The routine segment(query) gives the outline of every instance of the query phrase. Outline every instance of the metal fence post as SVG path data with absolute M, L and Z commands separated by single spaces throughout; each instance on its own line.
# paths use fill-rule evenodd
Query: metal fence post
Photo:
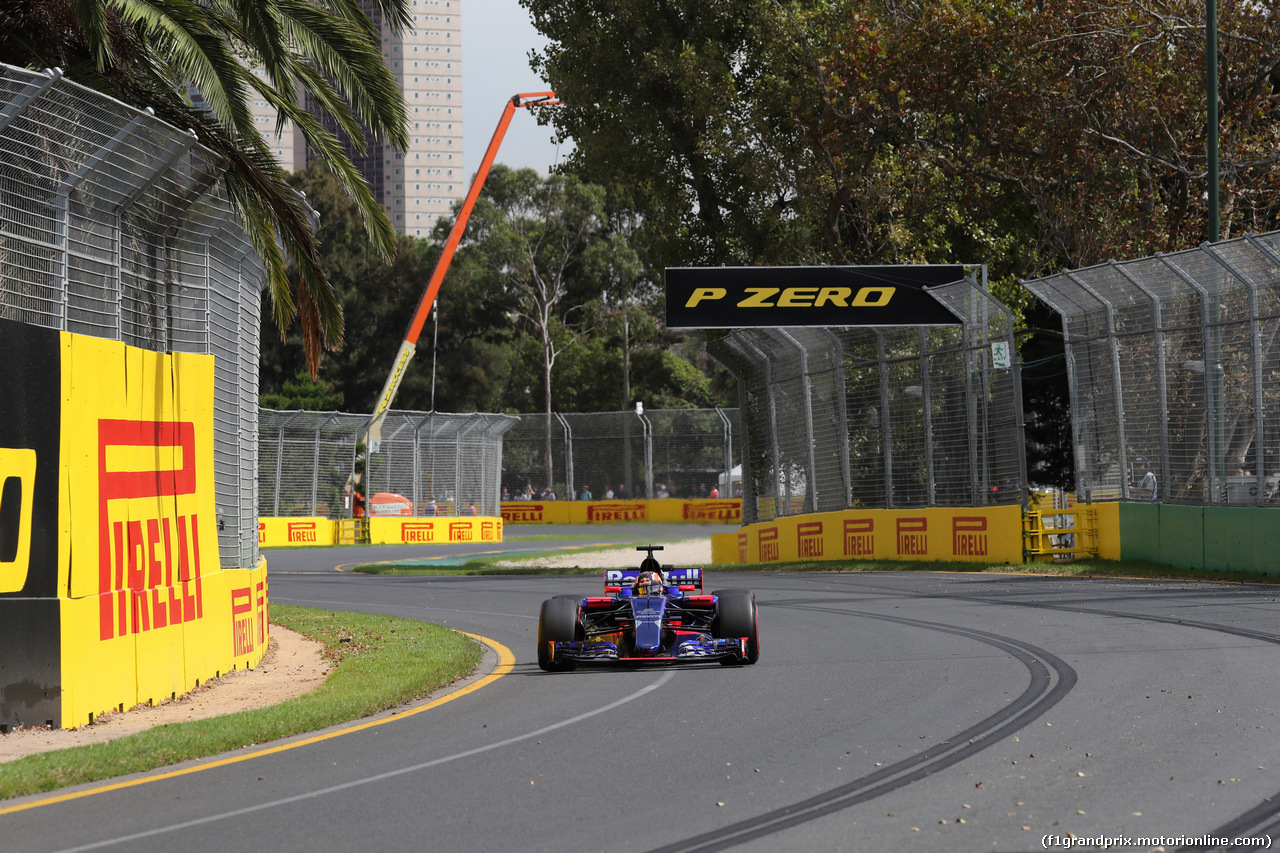
M 787 478 L 782 472 L 781 456 L 778 441 L 778 428 L 775 393 L 770 360 L 760 348 L 748 338 L 744 337 L 739 339 L 743 346 L 750 349 L 758 358 L 764 373 L 764 391 L 766 395 L 770 434 L 770 445 L 773 480 L 774 518 L 782 514 L 783 502 L 788 495 L 783 495 Z
M 572 429 L 564 415 L 556 411 L 555 416 L 560 423 L 564 432 L 566 492 L 565 500 L 575 500 L 576 496 L 574 476 L 573 449 L 573 440 Z
M 888 374 L 884 333 L 877 327 L 875 331 L 880 390 L 880 404 L 881 436 L 885 485 L 885 507 L 895 508 L 894 460 L 893 455 L 893 432 L 890 408 Z
M 1217 338 L 1217 324 L 1210 320 L 1217 311 L 1216 296 L 1211 296 L 1207 288 L 1175 264 L 1164 254 L 1156 253 L 1155 257 L 1197 293 L 1201 301 L 1201 317 L 1204 330 L 1204 378 L 1206 394 L 1205 408 L 1207 456 L 1208 502 L 1213 503 L 1222 490 L 1220 484 L 1223 473 L 1221 469 L 1225 450 L 1218 432 L 1222 427 L 1222 366 L 1220 362 L 1220 343 Z
M 651 423 L 638 409 L 636 415 L 642 425 L 642 433 L 644 449 L 644 468 L 645 496 L 651 500 L 654 496 L 653 483 L 654 479 L 653 464 L 653 431 Z
M 1172 485 L 1172 464 L 1170 460 L 1169 409 L 1166 354 L 1166 333 L 1163 316 L 1163 301 L 1159 295 L 1125 267 L 1113 260 L 1108 260 L 1108 266 L 1118 272 L 1152 302 L 1153 323 L 1156 342 L 1156 364 L 1159 377 L 1157 387 L 1158 403 L 1160 411 L 1161 457 L 1161 481 L 1165 486 L 1160 495 L 1167 496 Z
M 732 424 L 721 408 L 717 407 L 715 411 L 721 420 L 724 430 L 724 471 L 725 477 L 724 494 L 720 494 L 720 498 L 730 497 L 729 493 L 732 486 L 732 441 L 733 437 Z
M 1126 435 L 1124 390 L 1120 361 L 1119 342 L 1116 335 L 1116 324 L 1115 309 L 1112 302 L 1072 272 L 1065 272 L 1066 277 L 1102 304 L 1106 313 L 1107 321 L 1107 336 L 1110 353 L 1114 400 L 1122 482 L 1122 490 L 1127 488 L 1129 473 L 1129 446 Z M 1162 456 L 1166 455 L 1162 447 Z
M 814 443 L 814 430 L 812 406 L 812 380 L 810 375 L 807 349 L 784 328 L 778 328 L 777 333 L 794 346 L 800 352 L 802 394 L 803 398 L 806 456 L 807 500 L 810 511 L 817 511 L 819 506 L 818 482 Z
M 852 504 L 852 478 L 847 417 L 847 385 L 844 364 L 844 349 L 840 337 L 828 328 L 819 329 L 833 344 L 833 359 L 836 375 L 836 409 L 840 448 L 841 472 L 844 492 L 842 508 L 849 508 Z
M 1250 334 L 1252 353 L 1251 363 L 1252 387 L 1255 419 L 1254 430 L 1255 476 L 1259 503 L 1265 494 L 1265 481 L 1263 444 L 1265 440 L 1265 426 L 1264 386 L 1262 372 L 1262 337 L 1259 319 L 1259 287 L 1252 279 L 1224 257 L 1210 244 L 1205 243 L 1201 248 L 1230 274 L 1245 284 L 1248 290 L 1248 303 Z

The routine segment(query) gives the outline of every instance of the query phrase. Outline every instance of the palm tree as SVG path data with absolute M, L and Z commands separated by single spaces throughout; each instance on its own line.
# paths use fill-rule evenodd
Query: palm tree
M 37 69 L 61 67 L 69 78 L 139 108 L 151 107 L 159 118 L 177 127 L 194 129 L 200 142 L 225 163 L 225 188 L 266 268 L 274 318 L 282 334 L 296 315 L 300 317 L 308 364 L 314 377 L 323 347 L 336 348 L 342 341 L 342 309 L 323 269 L 305 203 L 292 191 L 252 118 L 248 100 L 261 97 L 302 131 L 311 150 L 329 167 L 361 210 L 370 241 L 387 257 L 394 249 L 394 230 L 333 132 L 301 105 L 307 94 L 356 145 L 368 137 L 385 139 L 399 151 L 408 147 L 406 113 L 402 95 L 381 58 L 380 33 L 356 0 L 11 0 L 0 0 L 0 62 Z M 398 33 L 410 23 L 408 0 L 372 0 L 373 7 Z M 188 85 L 198 87 L 205 103 L 197 108 L 188 100 Z M 298 270 L 296 285 L 289 280 L 289 262 Z

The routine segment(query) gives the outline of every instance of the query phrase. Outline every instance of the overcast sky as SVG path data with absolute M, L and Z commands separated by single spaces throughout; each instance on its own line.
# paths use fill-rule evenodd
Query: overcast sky
M 528 55 L 531 50 L 544 46 L 546 41 L 534 28 L 525 9 L 515 0 L 463 0 L 462 13 L 464 136 L 464 160 L 468 181 L 478 167 L 508 100 L 514 94 L 547 90 L 549 86 L 530 69 Z M 540 127 L 527 109 L 516 110 L 497 157 L 497 161 L 513 167 L 533 167 L 543 174 L 572 148 L 566 145 L 559 149 L 552 143 L 550 128 Z

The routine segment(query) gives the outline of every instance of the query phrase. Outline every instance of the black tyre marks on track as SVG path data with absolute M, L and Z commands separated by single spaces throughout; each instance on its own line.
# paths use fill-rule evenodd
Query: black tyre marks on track
M 952 634 L 989 645 L 1015 658 L 1027 668 L 1030 682 L 1024 692 L 1003 708 L 969 728 L 914 755 L 841 786 L 786 807 L 655 849 L 652 853 L 706 853 L 723 850 L 803 824 L 868 801 L 918 781 L 966 759 L 1014 734 L 1047 712 L 1071 691 L 1078 680 L 1074 669 L 1063 660 L 1039 648 L 1010 637 L 967 628 L 914 619 L 827 607 L 770 602 L 770 607 L 782 607 L 876 620 Z
M 988 605 L 1008 606 L 1129 619 L 1215 632 L 1280 646 L 1280 634 L 1199 620 L 1090 607 L 1080 604 L 1017 600 L 962 594 L 956 595 L 930 594 L 914 596 L 912 598 L 935 598 L 952 602 L 963 601 Z M 1280 831 L 1280 791 L 1229 822 L 1203 835 L 1207 837 L 1230 839 L 1268 836 L 1275 838 Z M 1228 849 L 1220 846 L 1186 846 L 1179 849 L 1178 853 L 1190 853 L 1202 851 L 1224 851 Z M 858 593 L 865 595 L 901 595 L 898 591 L 884 593 L 862 589 Z M 1111 600 L 1143 600 L 1141 596 L 1123 596 Z

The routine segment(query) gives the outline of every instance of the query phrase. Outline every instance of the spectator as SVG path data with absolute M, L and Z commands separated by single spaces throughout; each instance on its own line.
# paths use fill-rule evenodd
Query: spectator
M 547 501 L 555 501 L 557 498 L 556 494 L 553 489 L 552 486 L 548 485 L 541 494 L 540 499 Z
M 579 499 L 583 501 L 590 501 L 594 499 L 588 485 L 584 484 L 582 487 L 581 493 Z
M 531 484 L 527 484 L 520 496 L 520 500 L 529 501 L 534 500 L 534 495 Z
M 1136 486 L 1130 486 L 1130 496 L 1135 499 L 1155 501 L 1158 497 L 1158 485 L 1156 475 L 1150 470 L 1148 460 L 1144 457 L 1140 456 L 1135 459 L 1134 477 L 1138 481 Z
M 513 500 L 507 487 L 504 486 L 502 490 L 501 501 L 505 502 Z
M 470 516 L 474 516 L 478 515 L 477 509 L 474 502 L 469 502 L 465 510 L 464 509 L 464 514 Z
M 665 484 L 660 483 L 657 487 L 655 495 L 657 499 L 665 499 L 670 497 L 670 495 Z
M 716 499 L 719 497 L 718 486 L 713 485 L 707 495 L 709 499 Z
M 438 510 L 437 505 L 434 499 L 429 497 L 424 507 L 424 515 L 430 517 L 438 516 Z
M 612 487 L 606 487 L 606 491 L 604 494 L 604 500 L 613 500 L 615 494 Z

